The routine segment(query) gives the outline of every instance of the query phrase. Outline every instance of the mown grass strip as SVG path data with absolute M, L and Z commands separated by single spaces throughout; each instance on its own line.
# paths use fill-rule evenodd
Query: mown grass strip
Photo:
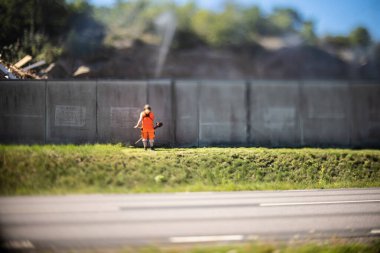
M 156 152 L 148 152 L 135 148 L 127 148 L 120 145 L 95 145 L 0 145 L 0 195 L 39 194 L 152 192 L 264 190 L 327 188 L 376 187 L 380 186 L 380 150 L 317 149 L 313 148 L 295 149 L 239 148 L 216 148 L 160 149 Z
M 98 252 L 119 253 L 379 253 L 380 245 L 380 240 L 361 241 L 359 242 L 335 239 L 329 239 L 329 240 L 317 242 L 292 242 L 288 243 L 280 242 L 274 243 L 264 242 L 260 242 L 245 244 L 223 244 L 225 245 L 205 244 L 201 245 L 197 244 L 189 244 L 170 246 L 158 246 L 126 247 L 122 249 L 80 249 L 60 250 L 61 253 L 94 253 Z M 43 253 L 58 252 L 55 250 L 45 249 Z

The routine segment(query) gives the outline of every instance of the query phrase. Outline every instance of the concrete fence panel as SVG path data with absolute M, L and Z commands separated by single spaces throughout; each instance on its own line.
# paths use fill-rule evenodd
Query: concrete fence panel
M 175 84 L 175 101 L 174 105 L 175 107 L 176 123 L 175 121 L 176 131 L 175 136 L 177 145 L 183 147 L 187 147 L 198 146 L 199 128 L 199 112 L 198 108 L 199 88 L 199 83 L 195 81 L 177 81 Z
M 273 147 L 284 146 L 301 146 L 301 136 L 299 120 L 300 113 L 299 109 L 300 97 L 299 83 L 295 81 L 251 81 L 249 89 L 249 122 L 250 124 L 249 143 L 256 146 L 269 146 Z
M 46 141 L 49 143 L 92 143 L 96 141 L 96 131 L 97 127 L 96 114 L 96 81 L 47 81 L 47 132 Z
M 352 94 L 351 96 L 352 120 L 351 124 L 352 128 L 352 141 L 351 145 L 354 147 L 380 147 L 380 85 L 375 83 L 368 83 L 358 82 L 352 84 L 351 89 Z
M 345 147 L 350 145 L 350 119 L 351 115 L 350 106 L 350 89 L 347 82 L 330 81 L 304 81 L 302 83 L 300 96 L 302 100 L 300 107 L 302 111 L 301 123 L 302 133 L 302 145 L 311 146 L 336 146 Z
M 175 134 L 175 121 L 174 109 L 172 105 L 173 97 L 174 84 L 170 81 L 159 81 L 149 81 L 147 89 L 147 102 L 150 104 L 155 115 L 155 121 L 158 122 L 160 121 L 164 123 L 164 126 L 156 131 L 157 141 L 157 145 L 170 146 L 174 146 L 175 144 L 174 134 Z
M 247 123 L 246 92 L 246 83 L 243 81 L 202 81 L 200 86 L 199 105 L 199 142 L 200 146 L 215 145 L 247 145 Z
M 45 143 L 45 137 L 45 81 L 1 81 L 0 86 L 0 141 L 3 143 Z
M 147 81 L 137 81 L 133 82 L 125 81 L 99 81 L 97 84 L 97 114 L 98 136 L 98 141 L 115 143 L 120 142 L 127 144 L 134 144 L 140 137 L 140 131 L 134 128 L 144 105 L 147 101 Z
M 133 144 L 140 136 L 140 131 L 133 128 L 145 103 L 150 103 L 156 116 L 156 121 L 164 122 L 164 127 L 156 131 L 157 145 L 189 147 L 196 146 L 241 146 L 296 147 L 308 146 L 319 147 L 339 147 L 380 148 L 380 83 L 337 81 L 289 81 L 275 80 L 229 81 L 177 81 L 163 80 L 141 81 L 41 81 L 18 80 L 16 81 L 0 81 L 0 143 L 118 143 Z

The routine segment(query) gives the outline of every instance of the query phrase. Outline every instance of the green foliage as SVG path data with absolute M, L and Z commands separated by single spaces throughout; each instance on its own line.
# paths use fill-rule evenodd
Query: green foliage
M 309 21 L 308 22 L 304 22 L 301 29 L 300 33 L 303 38 L 307 44 L 312 45 L 316 44 L 317 40 L 317 37 L 314 31 L 314 26 L 313 22 Z
M 243 7 L 231 1 L 226 1 L 222 10 L 218 11 L 199 8 L 193 0 L 183 5 L 176 5 L 167 1 L 158 1 L 146 0 L 144 1 L 135 1 L 119 2 L 115 8 L 100 8 L 95 11 L 97 19 L 110 28 L 109 33 L 106 39 L 107 44 L 117 44 L 121 40 L 131 40 L 145 38 L 147 34 L 155 34 L 154 23 L 155 18 L 161 13 L 169 11 L 177 15 L 177 25 L 176 36 L 173 44 L 175 49 L 190 48 L 202 45 L 214 47 L 223 47 L 247 45 L 256 43 L 257 38 L 263 35 L 270 35 L 274 36 L 281 35 L 288 32 L 301 32 L 302 19 L 298 13 L 291 9 L 277 9 L 267 17 L 263 15 L 259 7 L 253 5 L 247 7 Z M 309 26 L 305 35 L 310 37 L 310 34 L 314 34 L 313 26 Z
M 340 49 L 349 48 L 351 45 L 350 39 L 346 36 L 326 36 L 324 39 L 325 42 L 330 45 L 334 47 L 335 48 Z
M 283 34 L 289 32 L 296 31 L 298 27 L 302 24 L 302 20 L 300 16 L 295 10 L 288 8 L 276 8 L 273 13 L 269 16 L 268 21 L 270 25 L 268 29 L 270 33 L 274 35 Z
M 45 1 L 37 0 L 0 0 L 0 22 L 2 25 L 2 31 L 0 34 L 0 51 L 2 58 L 10 62 L 16 62 L 27 54 L 30 54 L 38 60 L 43 59 L 50 62 L 62 53 L 62 47 L 57 45 L 62 35 L 67 32 L 70 26 L 69 20 L 71 14 L 67 7 L 65 0 Z
M 199 10 L 194 16 L 192 20 L 191 25 L 195 33 L 205 40 L 209 44 L 213 46 L 220 46 L 224 44 L 228 41 L 228 33 L 231 28 L 234 22 L 234 18 L 230 16 L 226 19 L 225 19 L 227 15 L 222 15 L 226 13 L 217 14 L 204 10 Z
M 127 253 L 202 253 L 275 253 L 273 252 L 280 253 L 378 253 L 380 242 L 378 239 L 369 242 L 339 241 L 332 239 L 326 240 L 317 243 L 309 242 L 299 242 L 286 244 L 283 242 L 258 242 L 247 244 L 211 245 L 203 246 L 199 245 L 182 247 L 180 246 L 170 246 L 159 248 L 161 247 L 148 246 L 128 248 L 114 252 Z
M 252 5 L 243 7 L 233 1 L 225 1 L 224 7 L 220 10 L 203 9 L 196 5 L 196 1 L 190 1 L 181 5 L 169 0 L 162 1 L 154 0 L 128 1 L 119 0 L 113 7 L 94 7 L 85 0 L 56 0 L 52 1 L 36 0 L 0 0 L 0 22 L 2 26 L 2 32 L 0 36 L 0 52 L 7 61 L 14 62 L 27 53 L 50 62 L 66 51 L 67 55 L 82 56 L 90 55 L 103 46 L 108 46 L 122 48 L 133 45 L 133 41 L 142 41 L 149 44 L 159 44 L 160 38 L 155 26 L 155 21 L 163 12 L 172 12 L 177 18 L 177 28 L 172 48 L 181 49 L 192 48 L 200 46 L 219 47 L 240 47 L 256 45 L 260 36 L 282 36 L 289 33 L 299 34 L 304 40 L 306 44 L 316 44 L 318 39 L 314 31 L 313 22 L 305 21 L 297 11 L 289 8 L 278 8 L 269 13 L 264 15 L 258 6 Z M 367 46 L 371 40 L 370 35 L 366 29 L 359 27 L 353 31 L 349 37 L 349 45 Z M 348 44 L 343 37 L 328 37 L 325 41 L 339 47 L 344 47 Z
M 290 189 L 380 186 L 380 151 L 374 150 L 354 151 L 350 150 L 322 149 L 276 149 L 254 148 L 210 148 L 188 149 L 160 149 L 156 152 L 146 152 L 141 149 L 131 148 L 124 148 L 120 145 L 84 145 L 80 146 L 70 145 L 58 146 L 54 145 L 38 146 L 13 146 L 1 145 L 0 150 L 0 194 L 19 194 L 97 192 L 139 192 L 233 190 L 280 189 Z
M 217 47 L 240 46 L 250 44 L 255 44 L 258 37 L 264 35 L 281 35 L 290 32 L 297 32 L 298 27 L 302 21 L 299 14 L 295 11 L 290 9 L 277 9 L 267 18 L 263 16 L 258 6 L 244 7 L 244 8 L 232 2 L 227 1 L 222 11 L 219 12 L 202 9 L 195 11 L 191 8 L 191 13 L 186 14 L 192 18 L 186 24 L 186 29 L 193 31 L 195 35 L 212 47 Z M 310 34 L 314 34 L 312 25 L 307 32 Z M 185 28 L 179 26 L 179 31 Z
M 59 46 L 55 46 L 45 35 L 41 34 L 30 34 L 25 33 L 22 39 L 10 45 L 6 46 L 2 48 L 1 56 L 5 59 L 9 60 L 11 62 L 15 62 L 20 59 L 21 59 L 26 55 L 34 55 L 36 60 L 44 60 L 47 62 L 51 62 L 55 60 L 61 54 L 63 49 Z
M 365 47 L 369 45 L 371 41 L 371 37 L 367 29 L 363 27 L 357 27 L 350 33 L 349 38 L 352 45 L 357 46 Z
M 42 59 L 48 62 L 56 60 L 63 52 L 65 47 L 69 52 L 78 48 L 80 52 L 91 47 L 93 43 L 101 43 L 103 28 L 92 19 L 92 6 L 88 4 L 86 0 L 75 0 L 66 2 L 65 0 L 43 1 L 45 0 L 0 0 L 0 22 L 2 25 L 2 31 L 0 34 L 0 52 L 2 57 L 7 61 L 14 63 L 27 54 L 31 55 L 38 60 Z M 66 41 L 68 33 L 68 41 Z
M 69 27 L 67 22 L 70 14 L 66 7 L 67 5 L 65 0 L 46 1 L 38 0 L 0 0 L 0 22 L 2 26 L 2 31 L 0 35 L 1 46 L 12 44 L 21 38 L 26 33 L 34 34 L 39 33 L 49 37 L 50 38 L 55 38 L 60 36 L 61 32 L 65 32 Z
M 363 27 L 358 27 L 354 29 L 353 29 L 348 36 L 326 36 L 323 40 L 325 43 L 337 49 L 344 49 L 357 46 L 362 47 L 366 47 L 370 45 L 371 41 L 371 37 L 367 29 Z
M 143 41 L 147 43 L 157 42 L 158 38 L 154 31 L 154 21 L 159 15 L 168 9 L 172 9 L 172 6 L 166 1 L 161 1 L 160 4 L 154 1 L 148 0 L 144 0 L 140 1 L 118 1 L 114 8 L 99 8 L 95 9 L 94 14 L 95 19 L 97 20 L 107 28 L 107 33 L 105 37 L 104 42 L 107 46 L 132 45 L 135 40 Z

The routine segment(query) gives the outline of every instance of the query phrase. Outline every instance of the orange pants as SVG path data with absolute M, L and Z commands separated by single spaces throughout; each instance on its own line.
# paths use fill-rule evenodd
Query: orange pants
M 141 134 L 141 138 L 144 140 L 154 140 L 155 136 L 155 131 L 153 130 L 145 130 L 147 131 L 142 131 Z

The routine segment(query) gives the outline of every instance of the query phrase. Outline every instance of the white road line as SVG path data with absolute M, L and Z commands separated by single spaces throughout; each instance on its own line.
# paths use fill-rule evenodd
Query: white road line
M 5 248 L 12 249 L 33 249 L 35 248 L 33 244 L 28 240 L 11 240 L 4 243 Z
M 337 204 L 356 203 L 371 203 L 380 202 L 380 200 L 354 200 L 350 201 L 334 201 L 316 202 L 297 202 L 279 203 L 261 203 L 258 205 L 262 207 L 279 206 L 289 206 L 308 205 L 312 205 L 331 204 Z
M 244 237 L 243 235 L 216 235 L 214 236 L 199 236 L 179 237 L 170 237 L 169 240 L 172 243 L 188 243 L 207 242 L 226 241 L 241 241 L 245 238 Z
M 372 234 L 380 234 L 380 229 L 373 229 L 369 232 Z

